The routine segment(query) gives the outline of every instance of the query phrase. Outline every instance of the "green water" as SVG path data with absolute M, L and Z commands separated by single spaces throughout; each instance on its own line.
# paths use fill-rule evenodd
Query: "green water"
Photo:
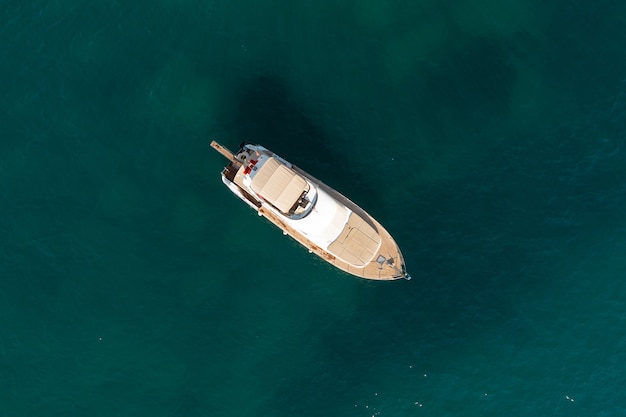
M 621 416 L 626 415 L 626 122 L 626 6 L 618 2 L 460 1 L 231 2 L 223 1 L 81 2 L 70 0 L 23 2 L 11 0 L 0 6 L 0 353 L 0 416 Z M 241 140 L 261 143 L 348 195 L 382 222 L 400 244 L 414 280 L 385 283 L 363 281 L 334 270 L 285 237 L 236 198 L 222 184 L 218 175 L 226 160 L 207 146 L 213 138 L 234 150 Z

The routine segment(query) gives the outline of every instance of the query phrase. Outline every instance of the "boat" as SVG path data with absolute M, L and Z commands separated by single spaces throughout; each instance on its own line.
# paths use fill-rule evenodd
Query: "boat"
M 383 280 L 412 279 L 406 269 L 403 256 L 397 244 L 388 231 L 363 209 L 339 192 L 263 146 L 242 142 L 237 152 L 233 153 L 213 140 L 211 146 L 230 161 L 221 172 L 222 182 L 260 216 L 265 218 L 307 249 L 335 267 L 357 277 L 373 280 Z

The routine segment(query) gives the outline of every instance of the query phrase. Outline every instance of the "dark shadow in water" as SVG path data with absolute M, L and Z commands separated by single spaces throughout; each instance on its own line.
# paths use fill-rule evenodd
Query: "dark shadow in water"
M 350 166 L 347 159 L 337 151 L 333 143 L 342 139 L 328 136 L 323 126 L 316 123 L 310 115 L 305 102 L 292 93 L 280 79 L 267 75 L 259 75 L 248 82 L 239 93 L 238 105 L 234 114 L 224 116 L 233 122 L 232 130 L 238 139 L 263 145 L 345 194 L 374 215 L 380 216 L 384 209 L 384 205 L 368 182 L 367 175 L 358 171 L 358 167 Z

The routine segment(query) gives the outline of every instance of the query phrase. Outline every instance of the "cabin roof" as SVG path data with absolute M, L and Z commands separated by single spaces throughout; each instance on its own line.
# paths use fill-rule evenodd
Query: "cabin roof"
M 280 162 L 275 157 L 269 157 L 260 167 L 252 179 L 251 186 L 253 190 L 284 213 L 288 213 L 302 195 L 309 188 L 307 182 L 304 178 L 288 167 Z

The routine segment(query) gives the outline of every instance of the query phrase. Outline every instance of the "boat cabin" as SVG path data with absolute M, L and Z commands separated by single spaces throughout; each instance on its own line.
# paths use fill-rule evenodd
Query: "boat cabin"
M 256 195 L 273 206 L 286 216 L 293 218 L 300 218 L 305 216 L 311 209 L 314 203 L 315 192 L 311 192 L 311 186 L 308 181 L 283 162 L 276 157 L 265 153 L 252 153 L 247 149 L 235 156 L 242 164 L 240 171 L 244 177 L 243 183 Z

